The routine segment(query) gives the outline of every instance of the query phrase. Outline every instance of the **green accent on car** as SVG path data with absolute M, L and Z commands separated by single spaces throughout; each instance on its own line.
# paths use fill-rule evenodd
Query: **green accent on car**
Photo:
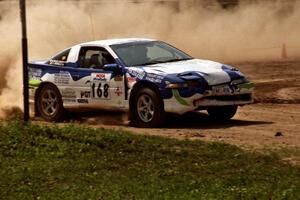
M 187 106 L 189 106 L 188 102 L 185 101 L 180 95 L 177 89 L 172 89 L 172 92 L 176 100 L 181 104 Z
M 253 82 L 249 82 L 247 83 L 246 83 L 238 85 L 238 88 L 243 89 L 249 89 L 254 88 L 254 83 Z
M 29 82 L 29 87 L 38 87 L 40 85 L 41 81 L 39 80 L 34 79 L 30 79 Z

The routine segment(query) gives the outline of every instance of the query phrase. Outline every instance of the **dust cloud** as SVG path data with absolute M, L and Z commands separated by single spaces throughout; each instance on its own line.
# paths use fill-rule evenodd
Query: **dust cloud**
M 29 60 L 44 59 L 69 46 L 86 41 L 111 38 L 130 37 L 144 37 L 160 39 L 171 43 L 195 57 L 216 60 L 222 62 L 234 62 L 260 60 L 277 60 L 281 58 L 282 46 L 286 45 L 287 54 L 289 59 L 296 59 L 300 57 L 300 1 L 265 1 L 257 3 L 246 3 L 249 1 L 243 1 L 236 7 L 229 9 L 224 9 L 217 3 L 213 1 L 190 0 L 180 1 L 153 1 L 149 0 L 139 1 L 94 1 L 90 0 L 80 1 L 67 1 L 51 0 L 45 1 L 32 0 L 27 2 L 28 41 L 29 45 Z M 21 54 L 20 40 L 21 36 L 20 29 L 18 1 L 0 1 L 0 117 L 5 118 L 10 107 L 22 107 Z

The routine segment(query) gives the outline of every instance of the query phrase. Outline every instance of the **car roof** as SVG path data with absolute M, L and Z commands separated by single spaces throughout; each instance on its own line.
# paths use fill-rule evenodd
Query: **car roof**
M 88 42 L 80 44 L 81 45 L 96 45 L 107 46 L 111 45 L 120 44 L 136 42 L 153 41 L 157 41 L 153 39 L 141 38 L 121 38 L 119 39 L 114 39 L 100 40 Z

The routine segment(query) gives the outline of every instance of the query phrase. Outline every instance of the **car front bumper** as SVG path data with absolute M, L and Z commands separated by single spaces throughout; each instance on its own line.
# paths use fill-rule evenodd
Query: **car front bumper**
M 179 93 L 178 89 L 172 89 L 172 97 L 164 100 L 164 108 L 166 112 L 181 114 L 191 111 L 204 110 L 210 107 L 223 106 L 235 106 L 233 105 L 240 106 L 245 105 L 253 103 L 253 88 L 254 88 L 252 83 L 246 83 L 241 87 L 237 87 L 238 89 L 230 92 L 218 93 L 212 90 L 206 90 L 203 94 L 197 93 L 189 97 L 181 97 Z

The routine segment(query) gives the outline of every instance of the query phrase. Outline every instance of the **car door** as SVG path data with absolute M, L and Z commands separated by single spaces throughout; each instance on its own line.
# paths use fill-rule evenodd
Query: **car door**
M 105 48 L 96 46 L 92 46 L 90 47 L 82 47 L 80 51 L 78 61 L 78 65 L 79 69 L 90 72 L 90 76 L 89 80 L 86 80 L 80 92 L 80 98 L 78 103 L 84 104 L 88 104 L 89 107 L 96 108 L 122 108 L 124 105 L 125 94 L 124 93 L 124 75 L 120 74 L 116 74 L 115 72 L 106 70 L 103 68 L 105 64 L 111 64 L 116 63 L 114 59 Z

